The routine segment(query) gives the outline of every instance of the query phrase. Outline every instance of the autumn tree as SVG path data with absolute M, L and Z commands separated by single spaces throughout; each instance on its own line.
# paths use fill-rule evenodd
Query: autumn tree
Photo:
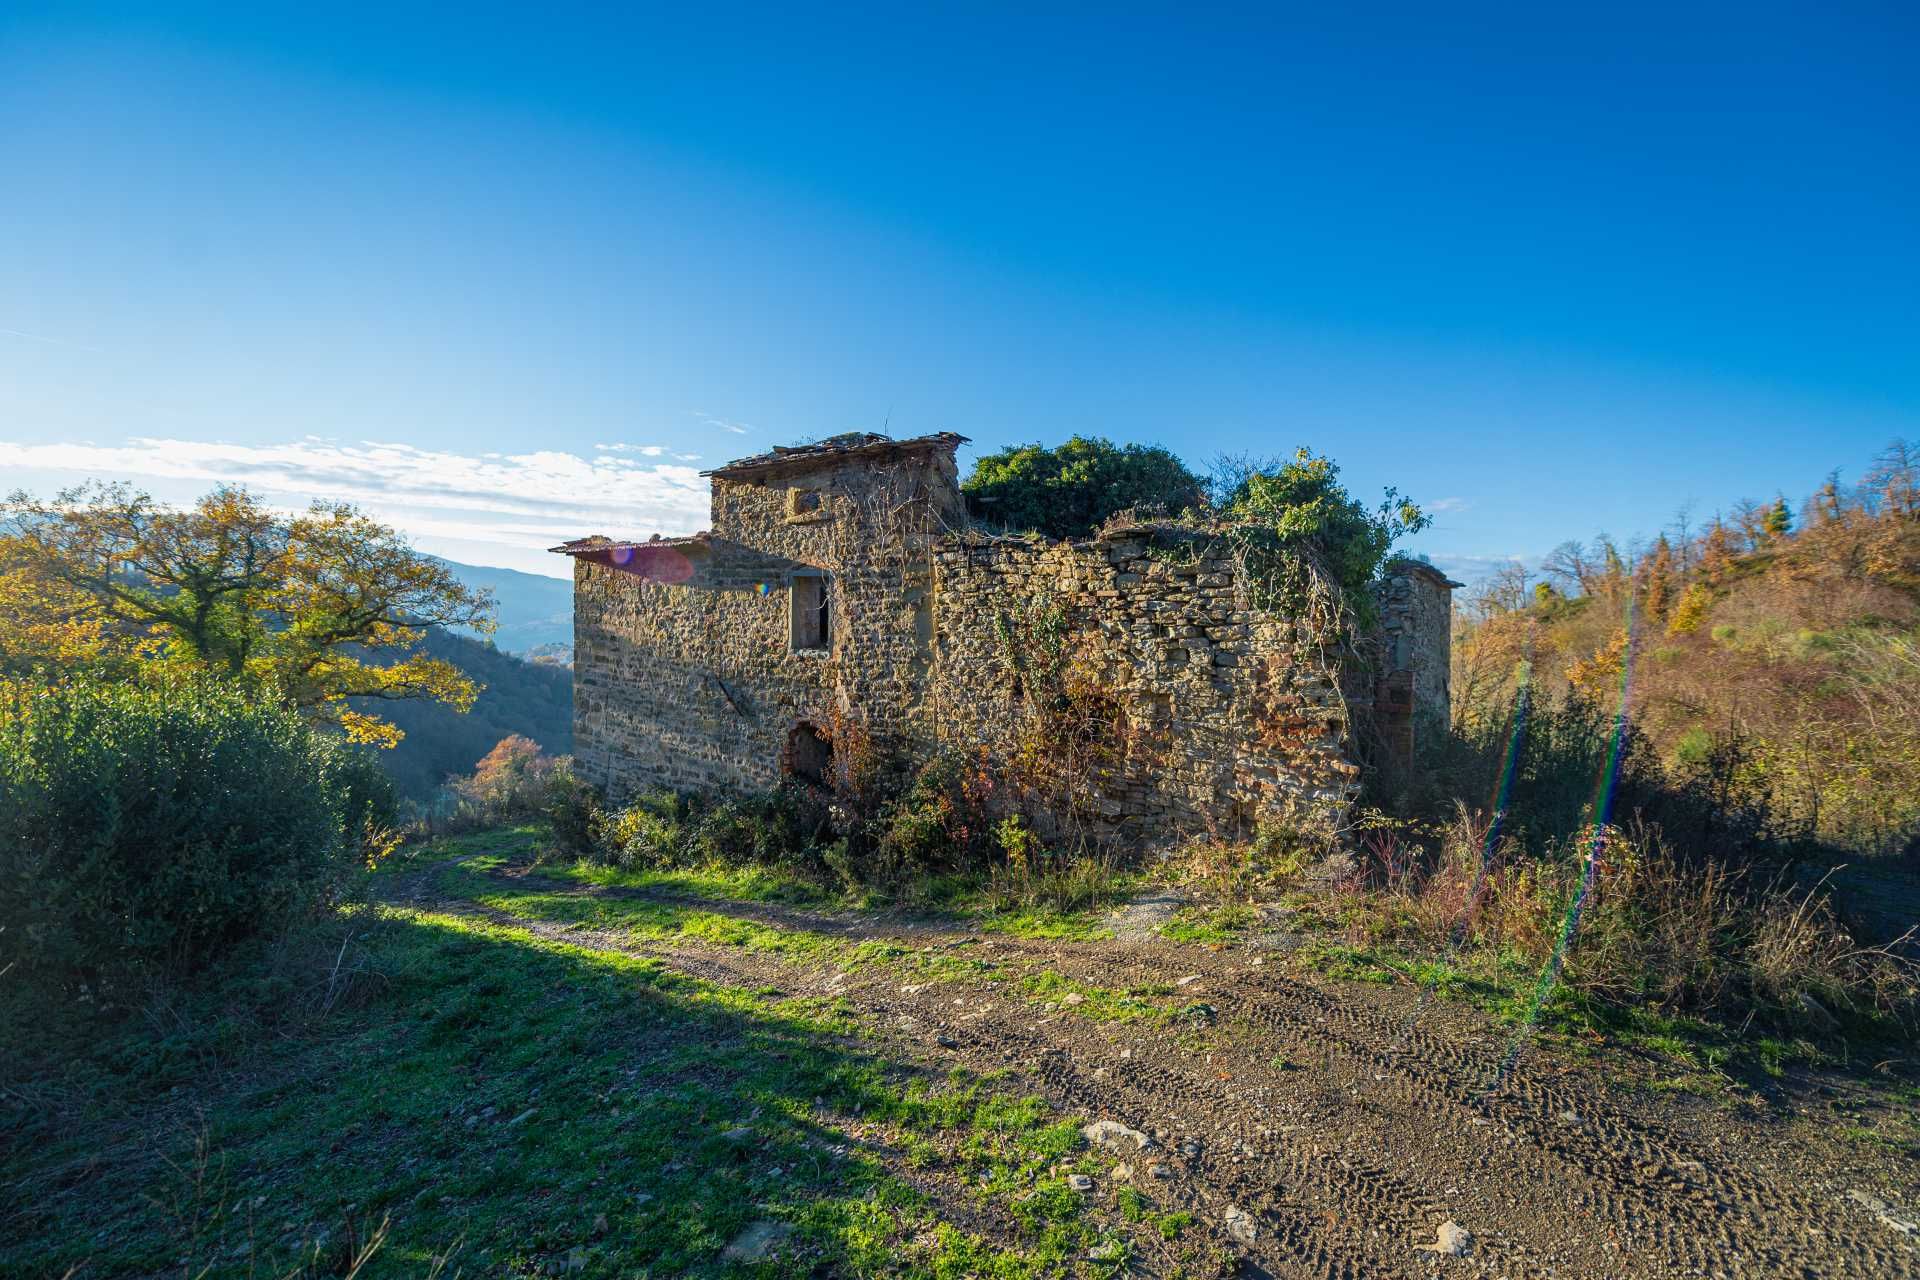
M 1623 592 L 1628 580 L 1626 565 L 1618 547 L 1608 534 L 1602 533 L 1596 539 L 1601 558 L 1600 593 L 1610 599 L 1618 598 Z
M 554 759 L 543 752 L 538 743 L 522 735 L 514 734 L 500 740 L 476 765 L 474 774 L 453 783 L 453 792 L 475 807 L 487 821 L 496 821 L 537 812 L 554 767 Z
M 1837 469 L 1830 472 L 1821 486 L 1808 500 L 1804 508 L 1804 523 L 1812 529 L 1838 522 L 1847 506 L 1839 482 L 1840 473 Z
M 1600 567 L 1581 542 L 1570 540 L 1560 544 L 1546 556 L 1541 565 L 1542 571 L 1558 583 L 1563 595 L 1595 595 L 1599 589 Z
M 1646 557 L 1644 574 L 1645 578 L 1644 607 L 1649 617 L 1657 621 L 1665 618 L 1674 601 L 1677 585 L 1677 581 L 1671 545 L 1663 533 L 1657 540 L 1653 551 Z
M 1754 551 L 1763 545 L 1766 540 L 1764 526 L 1767 509 L 1750 499 L 1741 499 L 1733 505 L 1733 522 L 1738 531 L 1737 550 L 1742 553 Z
M 397 532 L 346 504 L 318 503 L 291 519 L 271 510 L 243 488 L 220 487 L 185 509 L 170 507 L 124 485 L 94 483 L 62 492 L 44 503 L 16 492 L 0 525 L 0 589 L 29 597 L 28 626 L 12 616 L 0 620 L 0 652 L 9 662 L 150 661 L 195 668 L 271 691 L 356 740 L 392 746 L 400 732 L 374 715 L 352 710 L 347 699 L 432 699 L 465 710 L 479 690 L 456 666 L 415 650 L 429 628 L 453 626 L 491 629 L 492 597 L 466 588 L 446 566 L 414 551 Z M 62 608 L 72 610 L 78 627 L 65 637 L 46 633 L 45 618 Z
M 46 573 L 44 566 L 13 539 L 0 538 L 0 675 L 24 675 L 39 667 L 101 666 L 116 647 L 107 614 L 94 599 L 57 576 Z
M 1920 448 L 1902 439 L 1894 441 L 1873 460 L 1863 480 L 1863 487 L 1873 493 L 1880 509 L 1902 519 L 1920 518 Z
M 1530 573 L 1523 564 L 1512 562 L 1491 573 L 1481 584 L 1474 605 L 1481 616 L 1518 610 L 1526 607 L 1529 593 Z
M 1773 544 L 1791 532 L 1792 524 L 1791 512 L 1783 495 L 1766 509 L 1761 519 L 1761 529 L 1764 540 Z
M 1699 566 L 1701 573 L 1711 582 L 1718 581 L 1728 570 L 1736 553 L 1735 535 L 1717 514 L 1701 543 Z
M 1675 636 L 1690 634 L 1698 630 L 1712 603 L 1712 591 L 1705 584 L 1696 582 L 1688 587 L 1680 596 L 1673 609 L 1668 625 L 1668 634 Z

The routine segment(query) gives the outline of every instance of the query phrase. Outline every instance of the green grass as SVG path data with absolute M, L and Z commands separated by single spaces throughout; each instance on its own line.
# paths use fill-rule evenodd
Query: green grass
M 1113 936 L 1105 921 L 1112 907 L 1124 900 L 1139 877 L 1102 867 L 1078 877 L 1064 872 L 1038 878 L 1035 891 L 1041 900 L 1033 901 L 996 887 L 990 877 L 981 874 L 932 876 L 924 879 L 895 905 L 916 914 L 972 927 L 983 932 L 1033 939 L 1091 941 Z
M 138 1274 L 283 1275 L 308 1263 L 339 1270 L 346 1254 L 385 1229 L 364 1275 L 421 1275 L 445 1258 L 469 1274 L 549 1275 L 575 1259 L 593 1274 L 720 1274 L 720 1250 L 752 1221 L 786 1224 L 805 1266 L 858 1275 L 1054 1275 L 1111 1235 L 1063 1184 L 1081 1138 L 1041 1102 L 965 1076 L 932 1080 L 871 1053 L 849 1011 L 834 1001 L 783 998 L 695 981 L 646 958 L 545 939 L 521 929 L 402 909 L 355 915 L 354 966 L 369 973 L 359 1006 L 277 1025 L 243 1016 L 253 971 L 234 973 L 158 1046 L 144 1021 L 91 1031 L 88 1045 L 39 1043 L 39 1106 L 7 1112 L 0 1250 L 14 1274 Z M 913 1171 L 939 1172 L 975 1206 L 1006 1223 L 997 1240 L 960 1231 Z M 679 923 L 694 933 L 722 926 L 697 913 Z M 727 945 L 768 945 L 765 935 L 729 936 Z
M 1230 903 L 1218 905 L 1184 907 L 1160 928 L 1160 935 L 1170 940 L 1206 944 L 1222 944 L 1236 942 L 1260 922 L 1259 912 L 1246 904 Z
M 1474 1007 L 1515 1028 L 1533 1018 L 1533 1031 L 1575 1055 L 1596 1059 L 1628 1049 L 1647 1058 L 1655 1074 L 1645 1088 L 1715 1097 L 1733 1089 L 1783 1078 L 1790 1066 L 1834 1066 L 1835 1059 L 1812 1043 L 1747 1033 L 1709 1020 L 1602 1002 L 1563 984 L 1555 986 L 1538 1009 L 1534 1009 L 1539 975 L 1536 964 L 1508 955 L 1495 964 L 1489 951 L 1477 948 L 1443 960 L 1386 943 L 1355 946 L 1316 940 L 1292 953 L 1294 965 L 1329 977 L 1378 985 L 1406 984 Z
M 488 829 L 455 836 L 443 836 L 428 842 L 404 846 L 379 864 L 376 879 L 414 873 L 448 859 L 490 856 L 498 862 L 531 860 L 545 853 L 550 848 L 550 836 L 544 824 L 529 824 Z
M 823 886 L 792 873 L 757 865 L 736 866 L 717 864 L 702 867 L 644 871 L 624 870 L 585 861 L 551 867 L 548 874 L 584 885 L 651 890 L 666 893 L 756 903 L 775 903 L 817 908 L 850 905 L 845 898 L 831 893 Z
M 605 889 L 634 890 L 739 903 L 781 904 L 812 909 L 898 910 L 907 914 L 995 934 L 1034 939 L 1088 941 L 1112 937 L 1105 921 L 1112 906 L 1124 899 L 1138 877 L 1122 872 L 1103 872 L 1096 887 L 1078 886 L 1073 906 L 1011 901 L 983 874 L 926 877 L 909 893 L 890 898 L 869 887 L 853 889 L 816 879 L 789 867 L 720 863 L 659 869 L 621 868 L 588 861 L 555 860 L 543 827 L 528 825 L 441 838 L 403 851 L 382 868 L 386 875 L 452 858 L 466 858 L 476 870 L 539 861 L 542 876 Z
M 511 861 L 502 853 L 477 851 L 437 871 L 438 890 L 521 919 L 615 934 L 625 941 L 642 944 L 688 941 L 774 953 L 853 971 L 882 967 L 905 983 L 979 981 L 994 986 L 1013 980 L 1034 1003 L 1054 1002 L 1062 1012 L 1099 1022 L 1166 1023 L 1176 1014 L 1162 999 L 1170 991 L 1144 988 L 1120 990 L 1069 982 L 1048 970 L 1022 974 L 1006 973 L 998 962 L 952 946 L 916 947 L 885 941 L 855 942 L 819 931 L 786 925 L 775 926 L 728 913 L 727 904 L 749 900 L 722 892 L 664 897 L 621 896 L 618 891 L 657 887 L 643 875 L 627 872 L 606 874 L 603 868 L 572 866 L 526 881 L 495 875 Z M 586 889 L 614 890 L 614 894 L 554 890 L 553 879 L 568 879 Z
M 1162 1024 L 1172 1021 L 1175 1010 L 1164 1000 L 1172 989 L 1160 984 L 1124 989 L 1107 988 L 1067 979 L 1049 969 L 1023 975 L 1019 984 L 1031 1001 L 1053 1005 L 1059 1010 L 1100 1022 Z

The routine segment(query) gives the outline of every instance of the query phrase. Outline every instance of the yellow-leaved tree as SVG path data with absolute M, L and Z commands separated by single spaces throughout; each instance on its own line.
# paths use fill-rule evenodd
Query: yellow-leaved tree
M 468 589 L 447 566 L 415 551 L 400 534 L 347 504 L 318 503 L 292 518 L 266 507 L 244 488 L 220 487 L 185 509 L 168 506 L 124 485 L 91 483 L 40 501 L 15 492 L 0 523 L 0 671 L 161 663 L 193 667 L 269 690 L 356 740 L 391 747 L 401 732 L 376 715 L 353 709 L 348 699 L 433 699 L 466 710 L 480 690 L 457 666 L 415 650 L 430 627 L 464 626 L 490 632 L 494 605 L 488 593 Z

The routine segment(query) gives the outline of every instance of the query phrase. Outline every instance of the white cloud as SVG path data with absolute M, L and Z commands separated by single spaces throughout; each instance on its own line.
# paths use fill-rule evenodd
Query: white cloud
M 709 509 L 708 482 L 693 468 L 673 462 L 643 462 L 608 451 L 588 458 L 560 451 L 470 455 L 375 441 L 347 443 L 310 436 L 287 444 L 247 445 L 168 438 L 135 438 L 117 447 L 86 443 L 32 444 L 0 440 L 0 470 L 25 469 L 71 477 L 244 485 L 279 505 L 302 505 L 315 498 L 353 502 L 415 537 L 454 539 L 502 548 L 502 559 L 526 565 L 526 554 L 593 531 L 620 536 L 690 532 L 706 526 Z M 657 445 L 626 449 L 651 460 L 667 452 Z
M 623 443 L 609 444 L 598 444 L 594 445 L 595 451 L 613 453 L 629 453 L 649 457 L 661 457 L 667 452 L 663 446 L 653 445 L 635 445 Z
M 0 336 L 3 336 L 40 343 L 68 347 L 91 352 L 101 352 L 102 348 L 81 342 L 9 328 L 0 327 Z
M 1508 556 L 1434 552 L 1428 555 L 1432 563 L 1450 577 L 1470 585 L 1478 583 L 1513 565 L 1528 563 L 1518 555 Z
M 751 425 L 730 421 L 699 411 L 690 411 L 692 416 L 710 425 L 730 433 L 744 435 L 749 433 L 752 429 Z
M 1459 497 L 1443 497 L 1422 504 L 1428 513 L 1442 513 L 1463 511 L 1469 509 L 1472 504 L 1469 500 Z

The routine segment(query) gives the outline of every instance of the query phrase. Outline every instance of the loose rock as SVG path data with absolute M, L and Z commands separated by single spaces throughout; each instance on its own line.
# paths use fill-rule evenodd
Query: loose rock
M 1447 1256 L 1463 1256 L 1470 1251 L 1473 1236 L 1467 1230 L 1452 1220 L 1447 1220 L 1436 1227 L 1436 1238 L 1433 1243 L 1415 1245 L 1416 1250 Z
M 759 1220 L 746 1227 L 726 1246 L 721 1255 L 724 1261 L 757 1262 L 765 1260 L 772 1255 L 793 1229 L 787 1224 L 768 1220 Z
M 1151 1140 L 1145 1133 L 1111 1120 L 1101 1120 L 1083 1126 L 1082 1134 L 1090 1145 L 1114 1150 L 1127 1151 L 1131 1142 L 1131 1150 L 1143 1150 L 1151 1144 Z
M 1847 1198 L 1873 1214 L 1878 1222 L 1904 1235 L 1920 1234 L 1920 1216 L 1907 1214 L 1895 1206 L 1867 1192 L 1859 1190 L 1849 1190 Z

